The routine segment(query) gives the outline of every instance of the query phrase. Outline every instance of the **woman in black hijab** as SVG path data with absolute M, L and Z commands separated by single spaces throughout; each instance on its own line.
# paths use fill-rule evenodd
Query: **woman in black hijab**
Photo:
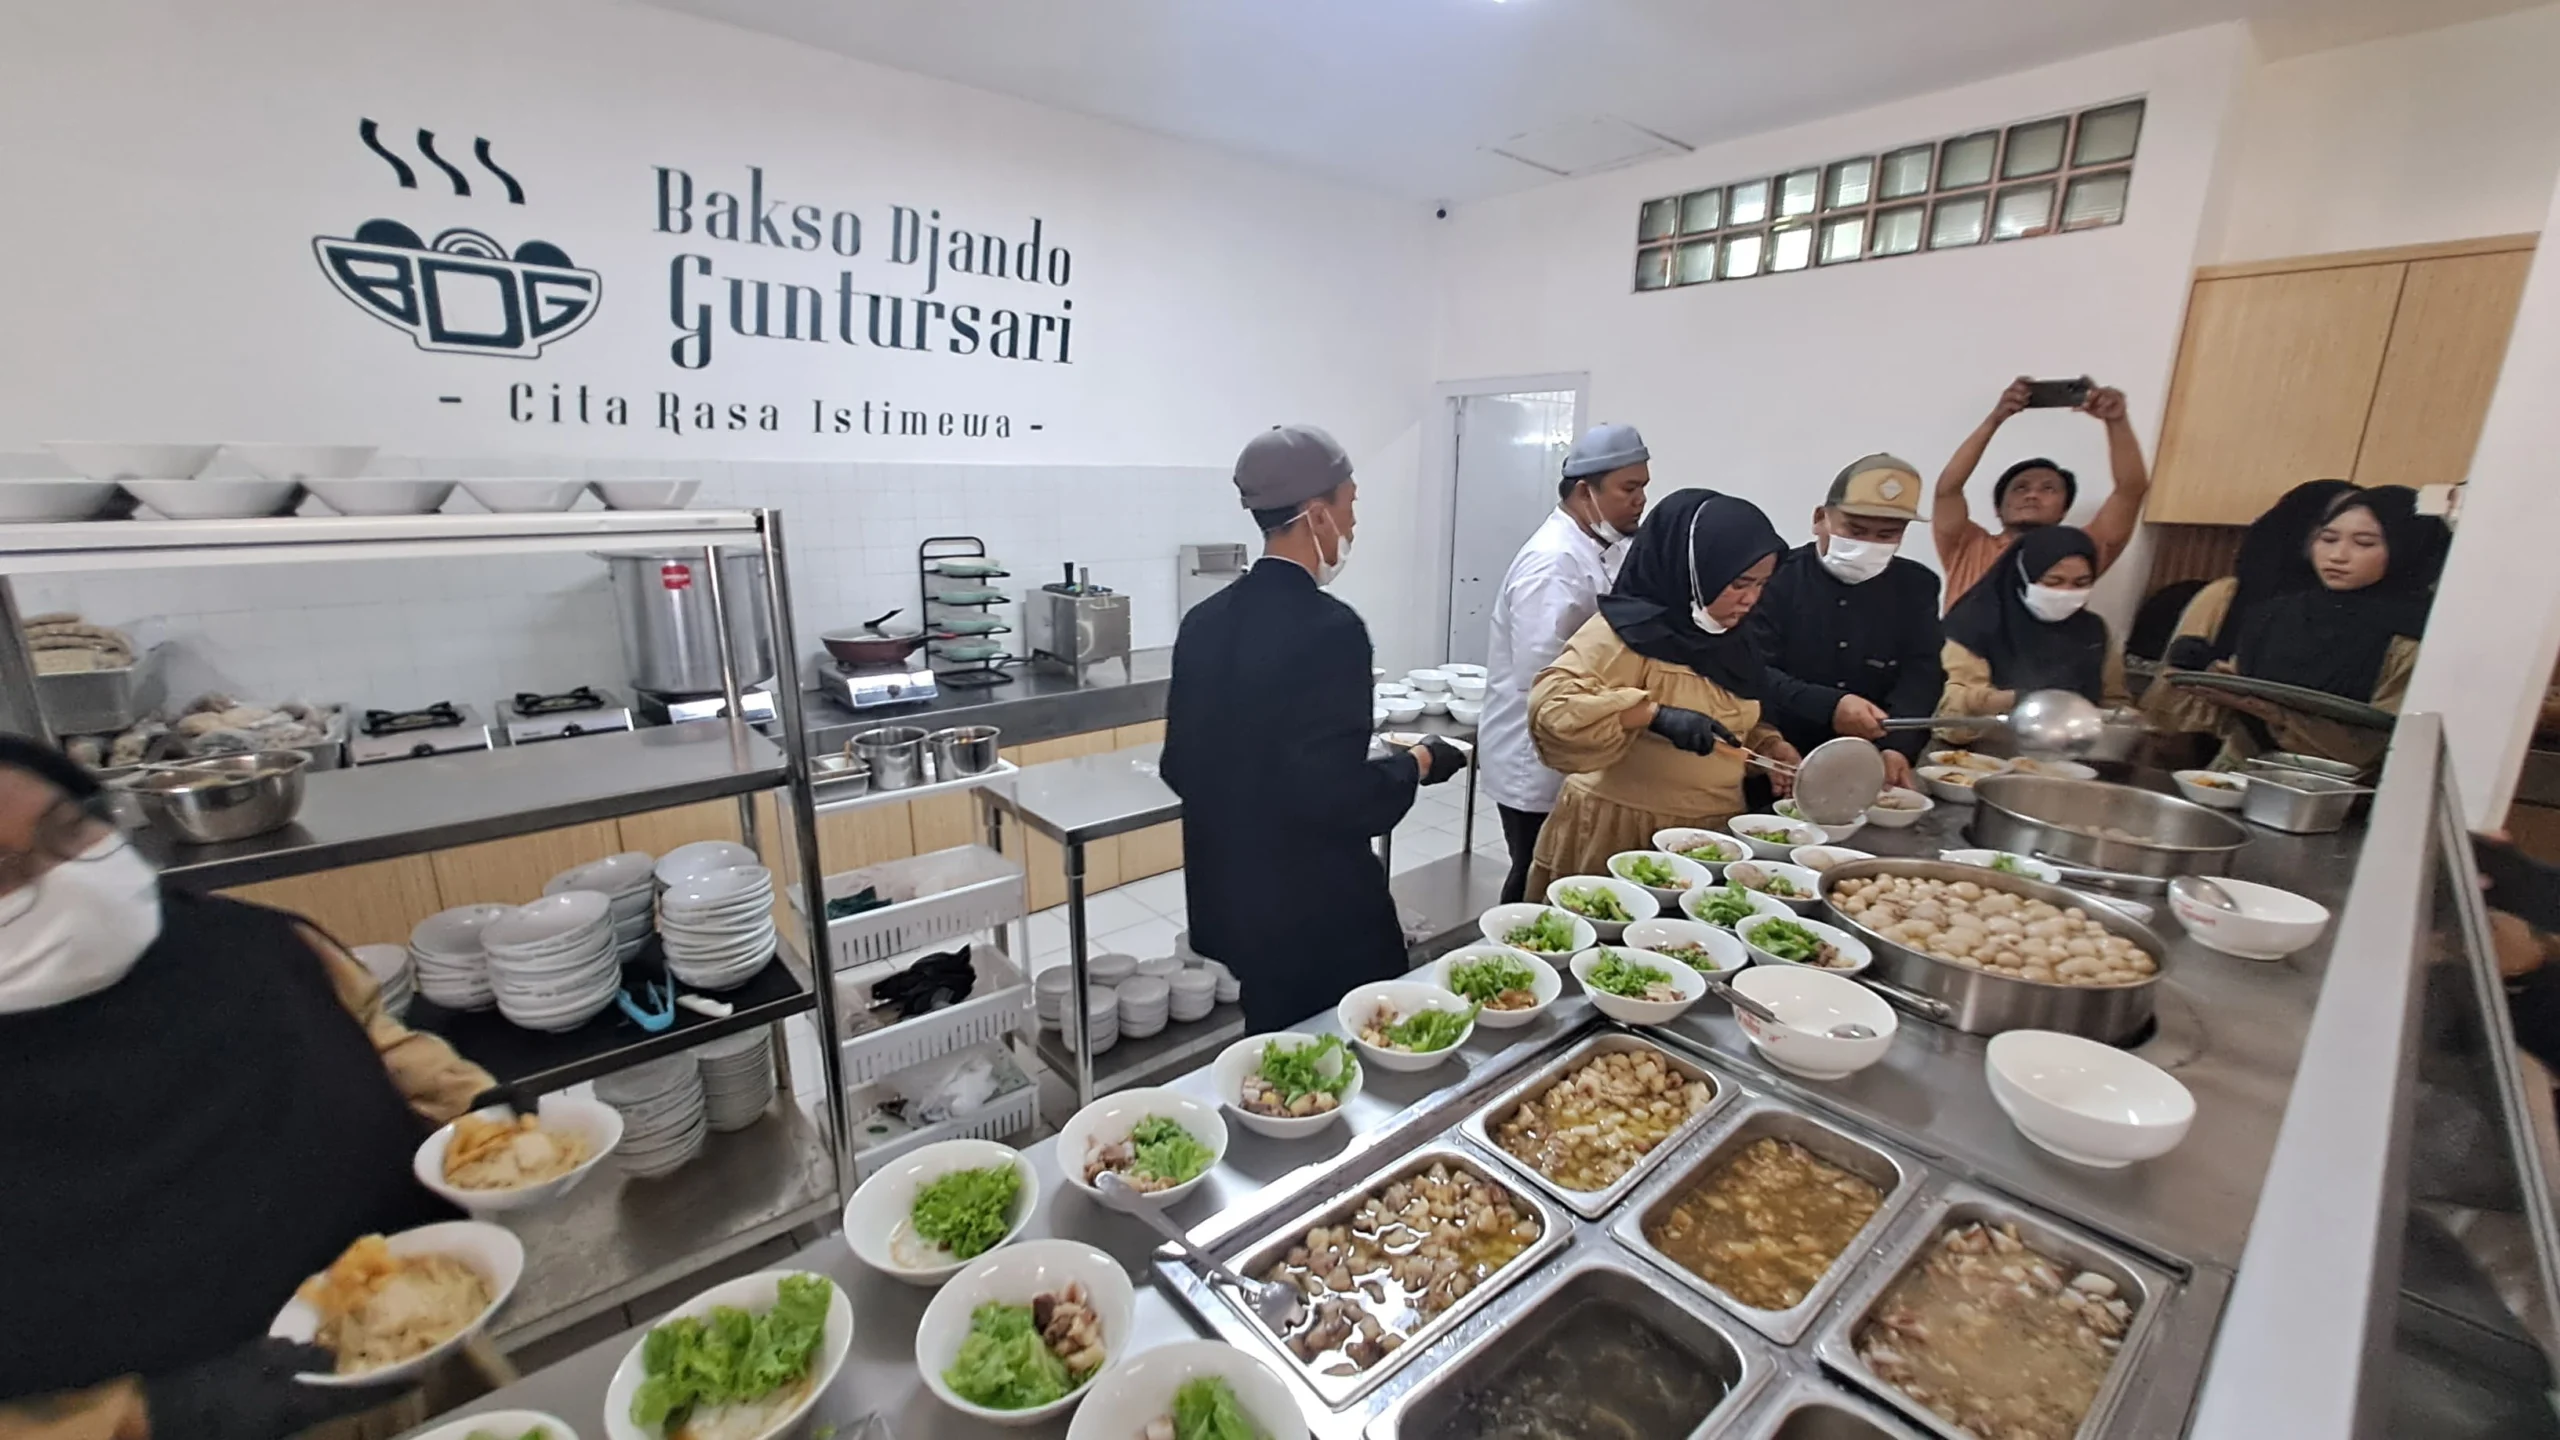
M 1954 717 L 2005 714 L 2022 692 L 2065 688 L 2109 708 L 2128 705 L 2121 652 L 2114 644 L 2104 621 L 2084 609 L 2097 573 L 2097 549 L 2084 531 L 2059 524 L 2028 531 L 1985 579 L 1963 595 L 1945 616 L 1946 641 L 1943 658 L 1948 680 L 1937 713 Z M 1941 732 L 1954 737 L 1974 733 L 1960 727 Z
M 1539 839 L 1527 886 L 1534 897 L 1557 877 L 1603 874 L 1609 854 L 1651 847 L 1657 829 L 1718 824 L 1743 811 L 1744 755 L 1732 741 L 1786 763 L 1799 755 L 1760 714 L 1760 660 L 1741 628 L 1785 546 L 1760 509 L 1740 498 L 1694 488 L 1668 495 L 1645 517 L 1611 593 L 1531 687 L 1529 728 L 1543 763 L 1568 777 Z
M 2318 589 L 2321 583 L 2309 557 L 2310 539 L 2339 497 L 2355 493 L 2358 487 L 2343 479 L 2319 479 L 2293 487 L 2248 526 L 2235 559 L 2234 574 L 2202 586 L 2183 607 L 2161 659 L 2166 666 L 2199 671 L 2230 659 L 2247 618 L 2287 595 Z M 2152 684 L 2140 699 L 2146 728 L 2153 732 L 2156 762 L 2173 769 L 2202 763 L 2219 743 L 2228 712 L 2201 691 L 2171 684 Z

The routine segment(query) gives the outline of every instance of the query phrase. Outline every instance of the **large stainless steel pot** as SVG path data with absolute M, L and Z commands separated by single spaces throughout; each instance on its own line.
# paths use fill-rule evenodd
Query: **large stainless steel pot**
M 1967 833 L 1980 845 L 2021 854 L 2045 854 L 2072 864 L 2158 877 L 2227 873 L 2233 853 L 2250 841 L 2246 827 L 2215 810 L 2154 792 L 2110 783 L 2005 773 L 1984 778 L 1975 785 L 1976 805 Z
M 719 650 L 703 556 L 699 551 L 612 552 L 602 555 L 611 576 L 618 627 L 631 683 L 637 689 L 664 695 L 715 695 L 723 689 Z M 742 690 L 760 686 L 775 674 L 774 649 L 765 606 L 763 558 L 750 550 L 723 553 L 720 575 L 737 679 Z
M 2156 932 L 2128 915 L 2054 885 L 1959 863 L 1885 858 L 1845 863 L 1823 873 L 1824 917 L 1861 939 L 1875 952 L 1872 966 L 1858 978 L 1881 982 L 1880 992 L 1923 1018 L 1972 1034 L 1993 1035 L 2016 1029 L 2051 1029 L 2118 1045 L 2136 1035 L 2151 1018 L 2159 981 L 2168 972 L 2167 948 Z M 2158 968 L 2149 979 L 2132 985 L 2089 987 L 2042 983 L 1952 964 L 1883 936 L 1830 904 L 1829 891 L 1841 881 L 1868 876 L 1904 876 L 1976 883 L 2066 908 L 2077 906 L 2109 931 L 2126 938 L 2149 954 Z

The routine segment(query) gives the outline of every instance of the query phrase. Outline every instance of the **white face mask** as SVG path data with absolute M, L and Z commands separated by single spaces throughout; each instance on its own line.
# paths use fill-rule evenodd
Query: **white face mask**
M 1890 564 L 1898 547 L 1892 543 L 1854 540 L 1834 535 L 1829 537 L 1818 557 L 1823 567 L 1837 579 L 1852 585 L 1874 578 Z
M 1325 561 L 1322 538 L 1315 535 L 1311 509 L 1302 509 L 1299 516 L 1308 523 L 1310 537 L 1316 540 L 1317 561 L 1311 573 L 1316 584 L 1321 588 L 1328 587 L 1347 567 L 1352 547 L 1352 538 L 1346 535 L 1337 535 L 1334 559 Z
M 2040 620 L 2049 623 L 2061 621 L 2079 612 L 2086 604 L 2090 594 L 2089 589 L 2054 586 L 2030 583 L 2024 589 L 2024 602 L 2030 613 Z
M 1726 633 L 1731 629 L 1729 625 L 1714 618 L 1705 604 L 1693 605 L 1692 614 L 1694 623 L 1704 632 L 1711 635 L 1720 635 Z
M 1699 514 L 1705 509 L 1702 504 L 1692 515 L 1688 536 L 1688 549 L 1693 600 L 1692 613 L 1693 621 L 1705 634 L 1718 635 L 1726 633 L 1731 629 L 1730 625 L 1711 616 L 1708 604 L 1702 597 L 1700 581 L 1696 565 L 1696 531 Z
M 43 1009 L 104 990 L 123 978 L 160 933 L 162 918 L 156 871 L 126 839 L 118 834 L 102 840 L 77 859 L 56 864 L 29 887 L 33 893 L 0 897 L 0 914 L 33 903 L 0 926 L 0 1015 Z
M 1597 493 L 1586 483 L 1582 488 L 1582 493 L 1589 498 L 1592 517 L 1585 527 L 1588 533 L 1600 544 L 1604 551 L 1631 538 L 1627 533 L 1618 529 L 1601 515 Z

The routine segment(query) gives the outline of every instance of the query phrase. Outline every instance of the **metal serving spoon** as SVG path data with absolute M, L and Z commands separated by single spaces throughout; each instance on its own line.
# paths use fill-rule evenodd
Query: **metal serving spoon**
M 2191 903 L 2232 913 L 2241 913 L 2241 908 L 2227 890 L 2211 879 L 2195 875 L 2181 875 L 2170 879 L 2167 887 L 2172 899 L 2185 899 Z
M 1768 1024 L 1786 1024 L 1776 1014 L 1762 1003 L 1730 986 L 1714 976 L 1702 972 L 1701 977 L 1707 991 Z M 1844 1022 L 1823 1033 L 1832 1038 L 1853 1039 L 1873 1038 L 1877 1033 L 1873 1028 L 1857 1022 Z
M 1928 729 L 1947 726 L 1963 729 L 2006 728 L 2014 735 L 2021 749 L 2066 754 L 2086 753 L 2103 739 L 2106 725 L 2105 713 L 2093 702 L 2074 691 L 2051 689 L 2030 692 L 2020 697 L 2007 714 L 1987 717 L 1971 716 L 1898 717 L 1881 721 L 1884 730 Z
M 1301 1310 L 1302 1298 L 1297 1288 L 1282 1283 L 1249 1281 L 1207 1255 L 1191 1243 L 1183 1231 L 1166 1218 L 1118 1173 L 1105 1171 L 1096 1179 L 1096 1188 L 1112 1208 L 1144 1220 L 1210 1280 L 1227 1285 L 1248 1297 L 1255 1314 L 1276 1331 L 1284 1332 L 1293 1326 Z

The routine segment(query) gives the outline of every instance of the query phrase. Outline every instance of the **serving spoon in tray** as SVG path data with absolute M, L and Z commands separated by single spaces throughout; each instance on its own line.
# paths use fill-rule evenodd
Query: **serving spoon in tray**
M 1248 1281 L 1192 1244 L 1182 1229 L 1167 1219 L 1118 1173 L 1106 1171 L 1097 1178 L 1095 1186 L 1112 1208 L 1143 1220 L 1211 1281 L 1227 1285 L 1247 1298 L 1254 1313 L 1276 1331 L 1284 1334 L 1297 1323 L 1303 1300 L 1297 1288 L 1280 1282 Z

